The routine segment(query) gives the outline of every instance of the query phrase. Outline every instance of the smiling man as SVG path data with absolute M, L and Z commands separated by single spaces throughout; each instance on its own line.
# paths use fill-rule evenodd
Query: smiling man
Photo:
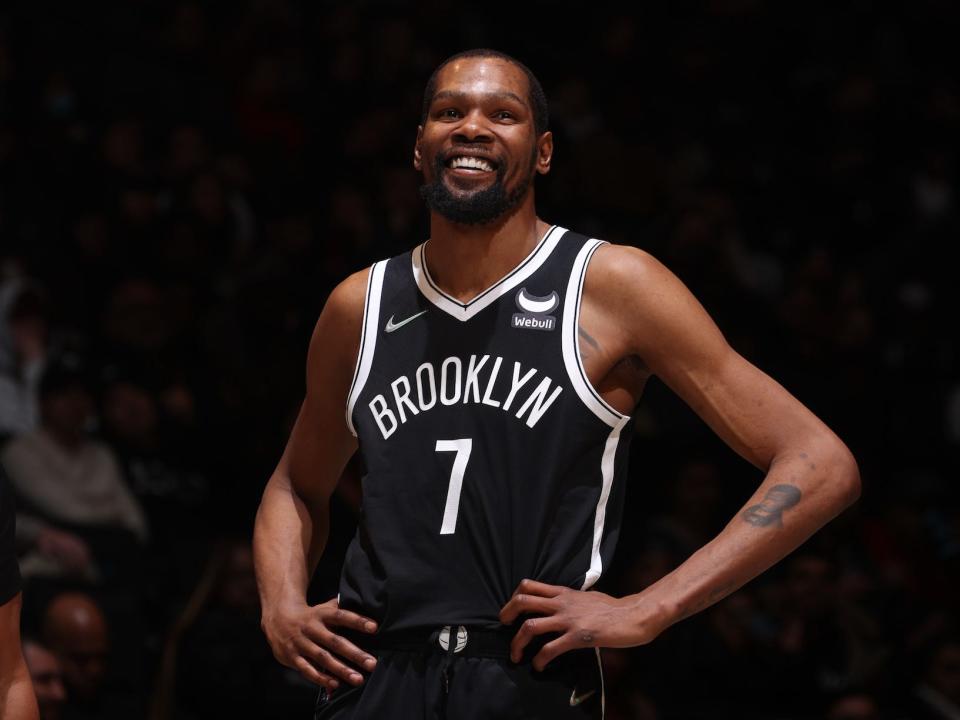
M 553 147 L 544 92 L 526 66 L 498 52 L 478 49 L 444 61 L 428 82 L 412 163 L 423 176 L 422 195 L 430 211 L 431 238 L 411 251 L 348 277 L 333 291 L 318 321 L 307 359 L 307 394 L 282 459 L 266 486 L 257 519 L 254 544 L 264 630 L 278 660 L 322 686 L 317 718 L 600 718 L 604 703 L 598 648 L 648 644 L 667 627 L 723 598 L 776 562 L 854 500 L 860 491 L 857 466 L 844 444 L 786 390 L 731 349 L 699 303 L 670 271 L 644 251 L 602 243 L 537 218 L 533 179 L 550 171 Z M 767 474 L 755 493 L 719 535 L 660 581 L 636 594 L 618 599 L 591 589 L 611 561 L 619 530 L 632 414 L 648 378 L 656 373 L 736 451 Z M 304 601 L 308 581 L 327 539 L 329 497 L 348 459 L 359 447 L 366 469 L 360 525 L 345 560 L 338 598 L 312 608 Z

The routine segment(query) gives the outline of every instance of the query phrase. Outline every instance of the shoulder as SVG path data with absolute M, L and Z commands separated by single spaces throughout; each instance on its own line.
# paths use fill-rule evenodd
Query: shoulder
M 0 453 L 0 462 L 11 468 L 11 472 L 15 472 L 15 466 L 36 456 L 43 455 L 48 448 L 45 447 L 41 429 L 37 429 L 15 437 L 9 441 Z
M 587 285 L 601 285 L 612 286 L 612 290 L 637 290 L 662 281 L 673 275 L 658 259 L 648 252 L 638 248 L 604 242 L 595 251 L 588 267 L 586 281 Z
M 333 339 L 343 340 L 359 332 L 362 324 L 370 268 L 369 267 L 350 275 L 333 288 L 326 300 L 317 322 L 314 332 L 314 342 L 318 339 L 318 334 L 322 333 L 326 341 Z
M 348 383 L 359 351 L 370 267 L 368 267 L 347 277 L 332 290 L 326 301 L 315 326 L 308 351 L 308 388 L 314 381 Z
M 588 267 L 584 289 L 584 299 L 599 309 L 629 351 L 655 363 L 660 355 L 664 360 L 686 348 L 703 350 L 709 346 L 722 351 L 724 343 L 719 331 L 699 301 L 676 275 L 649 252 L 628 246 L 605 244 L 598 247 Z
M 634 247 L 604 243 L 597 248 L 590 261 L 585 278 L 584 293 L 588 300 L 597 301 L 622 314 L 632 314 L 635 318 L 638 310 L 653 310 L 664 305 L 664 301 L 692 298 L 688 290 L 674 273 L 649 252 Z
M 358 324 L 362 320 L 362 316 L 371 268 L 367 267 L 350 275 L 338 284 L 331 292 L 325 304 L 324 311 L 336 316 L 338 320 L 346 320 L 355 319 Z

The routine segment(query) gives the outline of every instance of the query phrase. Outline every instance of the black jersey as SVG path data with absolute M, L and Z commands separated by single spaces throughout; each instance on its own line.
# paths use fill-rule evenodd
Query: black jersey
M 430 277 L 423 257 L 428 244 L 372 266 L 369 274 L 360 350 L 347 408 L 347 423 L 357 436 L 366 469 L 358 531 L 346 554 L 340 586 L 340 605 L 376 619 L 384 631 L 451 624 L 498 625 L 498 612 L 524 577 L 583 590 L 593 585 L 611 560 L 620 525 L 630 419 L 609 406 L 588 382 L 580 357 L 576 332 L 586 266 L 600 242 L 554 226 L 516 269 L 466 304 L 446 295 Z

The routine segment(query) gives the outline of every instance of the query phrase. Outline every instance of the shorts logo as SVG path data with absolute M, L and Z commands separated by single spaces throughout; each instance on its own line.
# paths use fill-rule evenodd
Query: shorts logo
M 555 310 L 560 302 L 556 290 L 547 296 L 532 296 L 523 287 L 517 294 L 515 300 L 518 307 L 524 312 L 512 314 L 511 325 L 515 328 L 532 329 L 550 331 L 554 329 L 556 324 L 556 318 L 549 314 Z
M 466 628 L 461 625 L 454 630 L 451 626 L 444 626 L 439 634 L 438 640 L 439 644 L 444 651 L 449 651 L 451 635 L 455 632 L 455 644 L 453 652 L 456 653 L 460 652 L 467 646 L 468 634 Z

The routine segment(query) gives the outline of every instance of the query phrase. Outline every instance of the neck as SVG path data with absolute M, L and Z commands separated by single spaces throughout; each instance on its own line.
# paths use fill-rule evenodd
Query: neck
M 498 281 L 515 267 L 533 250 L 550 226 L 535 215 L 532 190 L 513 211 L 493 223 L 482 225 L 465 225 L 454 223 L 435 212 L 431 212 L 431 236 L 426 251 L 426 261 L 431 277 L 449 295 L 465 303 Z

